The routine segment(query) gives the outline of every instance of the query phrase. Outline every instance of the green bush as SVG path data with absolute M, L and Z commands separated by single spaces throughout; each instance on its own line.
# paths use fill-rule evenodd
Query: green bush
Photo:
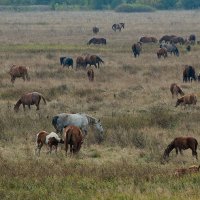
M 155 10 L 156 9 L 152 7 L 147 5 L 139 4 L 122 4 L 118 6 L 117 7 L 115 10 L 117 12 L 154 12 Z

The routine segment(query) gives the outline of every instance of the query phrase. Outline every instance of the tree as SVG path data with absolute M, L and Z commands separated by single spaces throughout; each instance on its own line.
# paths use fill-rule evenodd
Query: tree
M 187 9 L 195 9 L 199 7 L 200 7 L 200 1 L 198 0 L 182 0 L 181 2 L 183 3 L 181 3 L 184 8 Z
M 160 7 L 162 9 L 171 9 L 176 7 L 177 0 L 161 0 L 158 5 L 160 5 L 157 7 Z

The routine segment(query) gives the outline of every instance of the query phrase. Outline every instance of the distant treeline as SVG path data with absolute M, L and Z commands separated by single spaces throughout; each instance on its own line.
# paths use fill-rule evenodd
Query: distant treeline
M 60 9 L 69 7 L 70 8 L 84 8 L 89 10 L 92 9 L 102 10 L 105 9 L 115 9 L 119 6 L 123 4 L 124 5 L 138 5 L 151 6 L 152 8 L 159 9 L 195 9 L 200 8 L 200 0 L 0 0 L 0 5 L 20 6 L 23 5 L 50 5 L 52 9 Z

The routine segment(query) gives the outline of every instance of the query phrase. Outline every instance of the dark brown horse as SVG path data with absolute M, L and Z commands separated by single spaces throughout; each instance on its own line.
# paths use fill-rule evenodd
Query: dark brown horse
M 26 78 L 29 82 L 30 78 L 31 77 L 29 77 L 27 68 L 23 66 L 19 66 L 13 65 L 10 70 L 9 73 L 11 77 L 11 81 L 13 84 L 16 78 L 21 78 L 19 77 L 23 78 L 24 82 Z
M 184 67 L 183 74 L 183 82 L 188 82 L 186 81 L 192 82 L 192 80 L 196 81 L 196 77 L 195 68 L 194 67 L 189 65 L 185 65 Z
M 172 96 L 173 99 L 175 94 L 177 97 L 179 93 L 182 97 L 184 94 L 184 93 L 180 87 L 175 83 L 173 83 L 170 85 L 170 89 Z
M 132 51 L 134 55 L 135 59 L 138 55 L 138 58 L 142 50 L 142 43 L 140 42 L 136 42 L 138 43 L 134 43 L 132 46 Z
M 98 67 L 99 68 L 100 63 L 104 63 L 104 62 L 99 56 L 95 55 L 87 55 L 85 58 L 85 63 L 86 67 L 89 63 L 90 66 L 93 65 L 97 68 Z
M 76 60 L 76 68 L 82 67 L 85 68 L 86 66 L 85 60 L 82 56 L 78 56 Z
M 106 45 L 106 39 L 104 38 L 92 38 L 92 40 L 91 38 L 87 44 L 89 45 L 92 44 L 99 44 Z
M 88 68 L 87 74 L 89 81 L 93 82 L 94 80 L 94 72 L 92 68 L 90 68 L 89 70 Z
M 30 110 L 30 106 L 35 104 L 37 108 L 36 110 L 39 110 L 39 106 L 41 98 L 42 98 L 45 104 L 46 104 L 46 101 L 42 94 L 41 94 L 37 92 L 33 92 L 31 93 L 27 93 L 21 96 L 21 97 L 17 102 L 14 107 L 14 109 L 17 113 L 21 104 L 23 105 L 24 110 L 25 112 L 25 105 L 29 105 L 28 106 Z
M 122 27 L 124 30 L 125 26 L 125 23 L 121 23 L 117 24 L 113 24 L 112 28 L 116 33 L 117 30 L 121 31 Z
M 96 27 L 92 27 L 94 28 L 92 29 L 94 34 L 97 34 L 99 32 L 99 28 L 95 26 Z
M 163 56 L 165 59 L 167 56 L 167 52 L 166 48 L 160 48 L 157 52 L 157 57 L 160 58 Z
M 182 150 L 191 149 L 192 151 L 192 155 L 196 157 L 196 159 L 198 159 L 197 150 L 198 143 L 196 139 L 192 137 L 178 137 L 174 139 L 167 147 L 164 152 L 163 158 L 166 159 L 168 157 L 169 157 L 170 152 L 174 149 L 176 150 L 176 153 L 177 155 L 179 150 L 180 154 L 182 154 Z
M 145 43 L 157 43 L 158 40 L 154 37 L 148 37 L 144 36 L 146 37 L 141 37 L 140 40 L 140 42 Z
M 70 145 L 70 152 L 71 154 L 76 153 L 78 153 L 80 150 L 81 146 L 83 142 L 83 136 L 81 131 L 80 128 L 79 128 L 75 126 L 71 125 L 72 126 L 68 126 L 63 129 L 64 145 L 65 145 L 66 155 L 68 150 L 68 145 Z
M 170 42 L 173 37 L 177 37 L 174 35 L 165 35 L 161 37 L 159 41 L 159 43 L 166 42 L 164 43 Z

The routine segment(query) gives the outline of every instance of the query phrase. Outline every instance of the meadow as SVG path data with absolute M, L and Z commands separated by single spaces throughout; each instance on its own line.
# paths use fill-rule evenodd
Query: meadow
M 186 37 L 194 33 L 199 41 L 200 36 L 200 11 L 158 11 L 154 13 L 142 13 L 124 14 L 105 11 L 99 12 L 0 12 L 0 19 L 0 159 L 0 199 L 54 200 L 69 199 L 113 199 L 117 200 L 132 199 L 142 200 L 167 199 L 199 199 L 200 191 L 200 173 L 178 177 L 174 176 L 175 169 L 199 164 L 192 156 L 191 150 L 184 151 L 182 156 L 171 152 L 169 162 L 163 163 L 161 159 L 165 148 L 176 136 L 193 136 L 200 142 L 199 126 L 200 112 L 200 86 L 198 82 L 182 83 L 182 72 L 185 64 L 193 65 L 197 73 L 200 71 L 199 55 L 200 49 L 199 45 L 192 46 L 191 52 L 186 52 L 184 45 L 178 45 L 180 52 L 180 57 L 170 56 L 165 59 L 158 59 L 156 53 L 159 48 L 159 44 L 144 44 L 140 57 L 134 58 L 131 51 L 132 44 L 138 41 L 141 36 L 154 36 L 158 39 L 165 34 L 173 34 Z M 104 139 L 101 143 L 97 142 L 97 133 L 91 127 L 79 154 L 73 157 L 67 156 L 61 146 L 57 154 L 46 155 L 46 148 L 42 148 L 40 157 L 34 156 L 35 136 L 41 130 L 54 131 L 51 121 L 53 116 L 63 112 L 84 112 L 100 119 L 104 128 Z M 77 56 L 84 56 L 88 54 L 98 54 L 105 62 L 98 70 L 94 68 L 95 78 L 93 83 L 89 82 L 85 70 L 62 68 L 59 62 L 61 56 L 72 57 L 75 61 Z M 19 113 L 14 113 L 13 106 L 23 93 L 35 91 L 42 93 L 47 100 L 47 106 L 42 101 L 38 112 L 34 106 L 24 112 L 21 106 Z M 172 82 L 179 84 L 185 93 L 196 93 L 198 100 L 197 105 L 185 108 L 179 107 L 175 108 L 176 98 L 172 99 L 169 87 Z M 18 78 L 12 85 L 8 72 L 12 64 L 27 66 L 31 80 L 27 83 Z M 92 26 L 98 26 L 100 31 L 97 37 L 103 37 L 107 39 L 107 46 L 85 45 L 93 37 Z M 111 28 L 113 23 L 125 22 L 125 28 L 120 32 L 114 32 Z

